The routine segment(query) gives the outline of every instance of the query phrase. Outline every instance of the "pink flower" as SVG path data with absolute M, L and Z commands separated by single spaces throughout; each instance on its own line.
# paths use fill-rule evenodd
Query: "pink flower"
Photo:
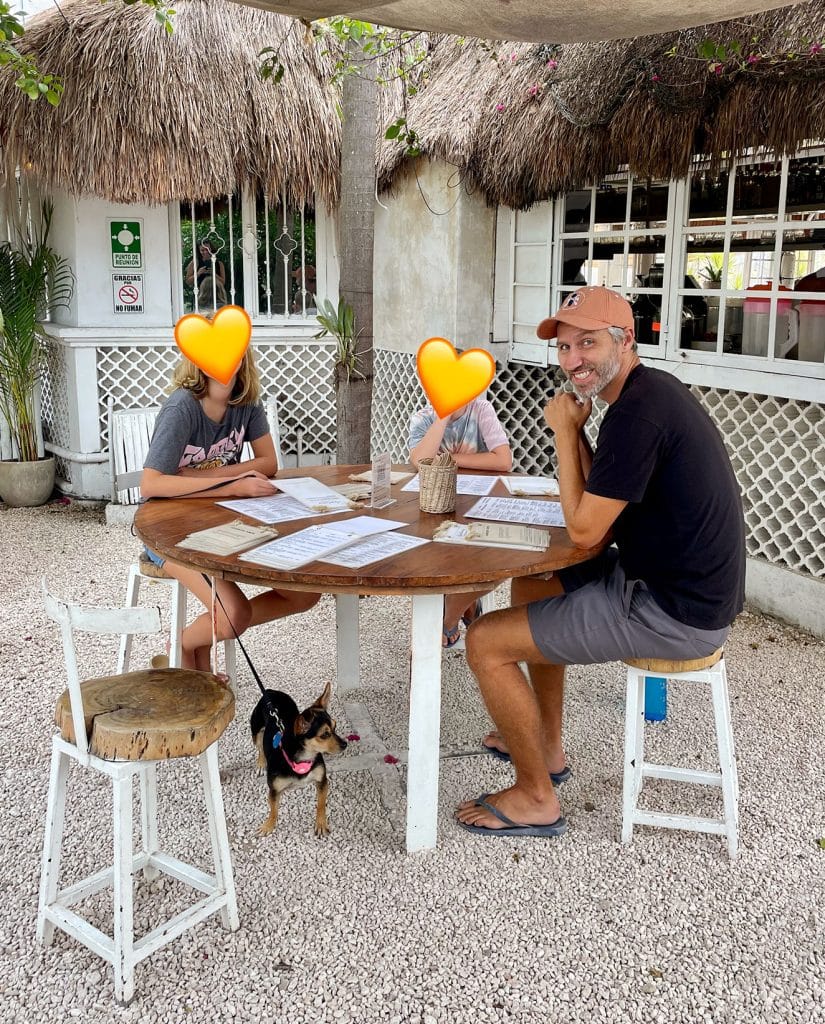
M 823 45 L 819 43 L 815 43 L 811 45 L 809 52 L 812 56 L 813 55 L 819 54 L 823 52 Z
M 759 62 L 761 58 L 760 55 L 754 54 L 749 54 L 746 60 L 747 64 L 753 65 Z
M 651 77 L 651 81 L 655 83 L 659 81 L 660 77 L 657 73 L 653 73 Z
M 498 113 L 499 113 L 503 112 L 506 108 L 505 104 L 501 103 L 497 103 L 495 108 Z
M 549 70 L 555 70 L 558 66 L 558 62 L 552 58 L 548 60 L 546 65 Z
M 528 91 L 530 97 L 534 97 L 538 94 L 540 87 L 538 84 L 532 84 Z
M 719 61 L 714 63 L 710 64 L 708 68 L 709 72 L 719 76 L 722 74 L 722 65 Z
M 386 754 L 383 759 L 385 763 L 390 764 L 395 764 L 399 763 L 399 759 L 391 754 Z
M 518 57 L 516 52 L 513 52 L 510 57 L 511 62 L 514 63 L 517 61 Z
M 360 741 L 360 735 L 356 733 L 352 733 L 347 735 L 346 739 L 351 742 L 355 742 Z

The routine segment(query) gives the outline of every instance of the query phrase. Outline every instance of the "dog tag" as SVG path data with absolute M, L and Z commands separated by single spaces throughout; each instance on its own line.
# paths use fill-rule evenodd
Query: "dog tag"
M 283 736 L 283 731 L 279 731 L 275 733 L 272 739 L 272 745 L 273 749 L 277 749 L 281 744 Z

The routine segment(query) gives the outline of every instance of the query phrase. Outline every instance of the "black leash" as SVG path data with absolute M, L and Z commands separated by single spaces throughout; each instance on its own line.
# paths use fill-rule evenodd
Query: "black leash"
M 233 632 L 235 639 L 239 645 L 256 682 L 261 691 L 268 714 L 274 721 L 277 732 L 282 738 L 284 731 L 284 726 L 279 714 L 266 690 L 256 669 L 244 646 L 238 633 L 222 602 L 216 586 L 213 587 L 212 579 L 202 572 L 203 578 L 208 582 Z

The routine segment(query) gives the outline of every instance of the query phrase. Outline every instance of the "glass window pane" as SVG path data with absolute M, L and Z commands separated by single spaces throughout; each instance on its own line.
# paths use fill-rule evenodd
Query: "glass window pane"
M 588 239 L 574 239 L 572 240 L 564 240 L 562 250 L 562 273 L 561 280 L 562 284 L 583 285 L 587 283 L 584 273 L 584 266 L 588 257 Z
M 196 311 L 206 315 L 229 303 L 243 304 L 243 255 L 238 243 L 242 234 L 240 196 L 232 196 L 194 204 L 185 202 L 180 205 L 183 293 L 183 309 L 185 313 Z
M 594 230 L 602 230 L 624 225 L 627 211 L 627 182 L 616 182 L 614 183 L 605 183 L 599 186 L 596 191 L 595 220 Z
M 718 295 L 712 296 L 696 291 L 691 291 L 679 301 L 679 347 L 688 349 L 706 351 L 718 351 L 721 343 L 718 331 L 719 321 L 720 299 Z
M 564 230 L 574 232 L 588 231 L 590 227 L 590 220 L 592 193 L 591 188 L 566 194 L 564 201 Z
M 637 276 L 638 289 L 630 297 L 634 316 L 635 337 L 638 343 L 658 345 L 661 339 L 661 318 L 662 300 L 665 271 L 664 263 L 654 262 L 647 256 L 640 266 Z M 646 289 L 643 293 L 640 289 Z
M 722 171 L 717 174 L 712 174 L 708 171 L 703 170 L 692 173 L 690 187 L 689 224 L 696 224 L 716 220 L 723 220 L 726 214 L 728 190 L 728 171 Z
M 774 265 L 775 233 L 771 231 L 748 230 L 732 233 L 727 278 L 728 288 L 733 289 L 749 288 L 755 285 L 773 283 L 774 275 Z
M 313 210 L 305 209 L 302 223 L 301 209 L 286 207 L 279 201 L 274 205 L 260 194 L 256 199 L 256 221 L 258 284 L 258 308 L 261 315 L 303 315 L 305 303 L 307 315 L 315 309 L 314 300 L 317 284 L 315 261 L 315 228 Z M 302 258 L 305 266 L 302 270 Z
M 781 174 L 781 165 L 774 163 L 755 163 L 738 166 L 735 170 L 733 206 L 733 217 L 747 216 L 773 219 L 777 215 Z
M 669 190 L 669 182 L 647 179 L 646 181 L 638 180 L 634 181 L 632 185 L 630 227 L 635 228 L 649 227 L 654 228 L 665 228 L 666 224 Z
M 798 212 L 817 211 L 818 219 L 824 219 L 823 210 L 825 206 L 825 156 L 790 159 L 789 164 L 786 205 L 787 213 Z

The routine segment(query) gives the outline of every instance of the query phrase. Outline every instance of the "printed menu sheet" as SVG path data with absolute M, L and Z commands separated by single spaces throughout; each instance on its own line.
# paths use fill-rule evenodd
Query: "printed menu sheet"
M 217 504 L 267 524 L 312 517 L 325 514 L 332 514 L 343 510 L 336 509 L 326 513 L 310 510 L 304 505 L 283 493 L 275 496 L 257 498 L 235 499 L 217 502 Z
M 347 511 L 351 509 L 352 505 L 346 497 L 324 484 L 311 477 L 282 479 L 277 478 L 272 481 L 277 488 L 311 510 L 317 512 Z
M 365 537 L 393 530 L 408 525 L 403 522 L 379 519 L 368 516 L 360 516 L 353 519 L 324 524 L 316 524 L 279 539 L 239 556 L 239 560 L 247 561 L 277 569 L 292 570 L 318 560 L 327 560 L 329 555 L 349 545 L 363 541 Z
M 485 497 L 476 502 L 466 514 L 467 517 L 503 522 L 512 522 L 561 527 L 565 525 L 561 503 L 553 501 L 537 501 L 520 498 Z
M 332 564 L 349 568 L 359 568 L 405 552 L 423 544 L 430 543 L 427 539 L 403 534 L 387 533 L 372 536 L 337 552 L 325 560 Z
M 464 495 L 488 495 L 498 481 L 496 477 L 465 474 L 457 474 L 456 493 Z M 417 475 L 404 486 L 402 491 L 418 492 L 420 489 L 419 476 Z

